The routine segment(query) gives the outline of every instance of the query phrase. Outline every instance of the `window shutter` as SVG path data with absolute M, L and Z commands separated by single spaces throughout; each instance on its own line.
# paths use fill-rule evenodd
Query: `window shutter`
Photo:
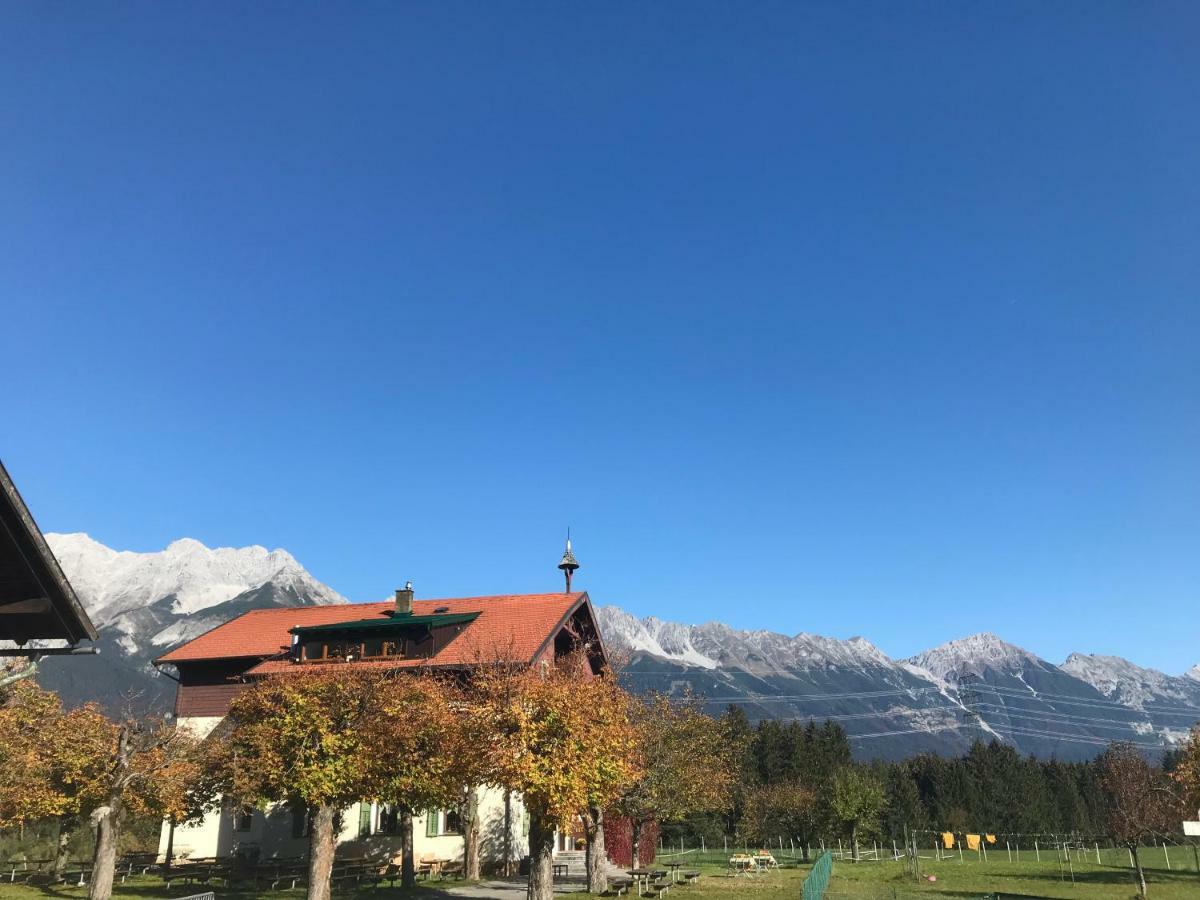
M 435 809 L 426 812 L 426 837 L 435 837 L 439 835 L 439 823 L 440 811 Z
M 360 805 L 359 834 L 360 837 L 365 837 L 371 835 L 372 808 L 370 803 L 363 801 Z

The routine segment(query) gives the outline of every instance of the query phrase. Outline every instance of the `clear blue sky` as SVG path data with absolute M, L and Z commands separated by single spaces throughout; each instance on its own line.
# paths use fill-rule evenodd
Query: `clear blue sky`
M 597 601 L 674 619 L 870 638 L 895 655 L 986 628 L 1059 662 L 1071 649 L 1121 654 L 1175 673 L 1200 660 L 1200 10 L 1192 3 L 436 3 L 418 4 L 7 4 L 0 14 L 0 342 L 6 385 L 0 452 L 45 530 L 81 530 L 114 547 L 151 551 L 184 534 L 211 544 L 284 546 L 329 585 L 357 600 L 377 599 L 409 577 L 423 596 L 556 589 L 563 529 L 573 526 L 583 585 Z

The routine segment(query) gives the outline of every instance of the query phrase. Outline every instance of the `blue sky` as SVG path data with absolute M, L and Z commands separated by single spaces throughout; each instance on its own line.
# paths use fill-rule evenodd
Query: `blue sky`
M 8 379 L 0 452 L 45 530 L 81 530 L 114 547 L 150 551 L 186 534 L 210 544 L 285 546 L 322 580 L 356 600 L 378 599 L 410 577 L 420 596 L 557 589 L 562 533 L 570 523 L 592 598 L 667 618 L 870 638 L 894 656 L 986 628 L 1058 662 L 1071 650 L 1116 653 L 1175 673 L 1200 660 L 1200 255 L 1200 116 L 1200 12 L 1190 3 L 702 3 L 484 4 L 9 4 L 0 13 L 0 347 Z

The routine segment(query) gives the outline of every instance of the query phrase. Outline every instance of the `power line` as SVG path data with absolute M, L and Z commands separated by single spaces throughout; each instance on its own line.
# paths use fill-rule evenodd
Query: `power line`
M 1114 700 L 1105 700 L 1072 698 L 1068 695 L 1055 694 L 1031 689 L 1027 692 L 1018 689 L 984 683 L 980 683 L 975 687 L 1002 695 L 1031 699 L 1038 699 L 1074 705 L 1090 706 L 1104 708 L 1114 708 L 1136 713 L 1140 711 L 1136 708 Z M 1155 704 L 1142 706 L 1143 711 L 1168 714 L 1191 715 L 1200 715 L 1200 706 L 1168 706 Z
M 1116 723 L 1112 725 L 1099 725 L 1095 727 L 1105 727 L 1120 730 L 1129 730 L 1140 724 L 1149 724 L 1154 727 L 1152 723 L 1145 723 L 1138 721 L 1128 721 L 1050 712 L 1042 713 L 1036 717 L 1025 715 L 1008 707 L 997 704 L 980 703 L 979 706 L 999 711 L 1011 718 L 1035 718 L 1050 721 L 1051 718 L 1076 721 L 1062 721 L 1057 724 L 1069 724 Z
M 1010 734 L 1039 737 L 1052 737 L 1058 740 L 1079 743 L 1103 746 L 1107 746 L 1115 741 L 1097 737 L 1087 737 L 1052 731 L 1014 726 L 994 725 L 997 730 L 1004 731 Z M 1134 746 L 1149 749 L 1163 750 L 1163 744 L 1151 744 L 1134 741 L 1125 741 Z

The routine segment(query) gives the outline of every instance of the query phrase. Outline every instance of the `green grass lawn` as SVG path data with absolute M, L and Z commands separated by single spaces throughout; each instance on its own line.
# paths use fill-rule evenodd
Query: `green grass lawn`
M 1077 858 L 1073 862 L 1075 882 L 1071 881 L 1071 870 L 1050 852 L 1037 861 L 1031 852 L 1009 862 L 1004 853 L 994 853 L 987 863 L 971 858 L 921 859 L 921 876 L 934 875 L 937 881 L 916 881 L 905 875 L 903 863 L 866 861 L 858 864 L 835 861 L 828 900 L 939 900 L 978 900 L 991 892 L 1015 900 L 1127 900 L 1137 895 L 1128 864 L 1118 865 L 1120 853 L 1102 851 L 1102 864 Z M 702 860 L 693 855 L 661 857 L 664 862 L 678 860 L 705 873 L 696 885 L 674 887 L 667 900 L 723 900 L 728 897 L 749 900 L 799 900 L 801 883 L 809 867 L 784 860 L 782 869 L 763 875 L 730 877 L 713 854 Z M 1190 848 L 1172 848 L 1172 871 L 1167 871 L 1162 850 L 1143 850 L 1151 900 L 1200 900 L 1200 880 Z M 127 900 L 147 900 L 186 896 L 206 889 L 201 886 L 175 884 L 168 893 L 159 877 L 137 877 L 115 886 L 115 896 Z M 416 896 L 395 888 L 378 887 L 335 895 L 350 900 L 421 900 L 446 891 L 452 894 L 461 881 L 422 882 Z M 0 879 L 0 900 L 84 900 L 87 888 L 74 886 L 36 887 L 9 884 Z M 239 900 L 301 900 L 304 890 L 258 892 L 225 890 L 216 885 L 216 896 Z M 570 897 L 587 900 L 588 895 L 579 893 Z
M 1116 864 L 1121 855 L 1114 851 L 1101 851 L 1102 864 L 1077 858 L 1060 864 L 1053 852 L 1043 853 L 1039 862 L 1032 852 L 1010 860 L 1004 852 L 994 853 L 986 863 L 971 855 L 939 861 L 931 858 L 921 860 L 921 881 L 905 874 L 904 863 L 891 861 L 835 862 L 827 896 L 832 900 L 896 900 L 978 898 L 997 891 L 1004 897 L 1046 900 L 1128 900 L 1137 896 L 1130 867 Z M 797 900 L 808 867 L 784 861 L 781 870 L 764 875 L 728 877 L 719 866 L 710 864 L 695 866 L 705 873 L 697 885 L 678 890 L 678 898 L 694 895 L 700 900 L 741 897 L 756 900 Z M 1200 900 L 1200 880 L 1190 848 L 1171 848 L 1171 871 L 1167 870 L 1163 850 L 1146 849 L 1142 853 L 1151 900 Z M 931 874 L 937 879 L 932 883 L 925 878 Z M 687 856 L 665 858 L 688 860 Z

